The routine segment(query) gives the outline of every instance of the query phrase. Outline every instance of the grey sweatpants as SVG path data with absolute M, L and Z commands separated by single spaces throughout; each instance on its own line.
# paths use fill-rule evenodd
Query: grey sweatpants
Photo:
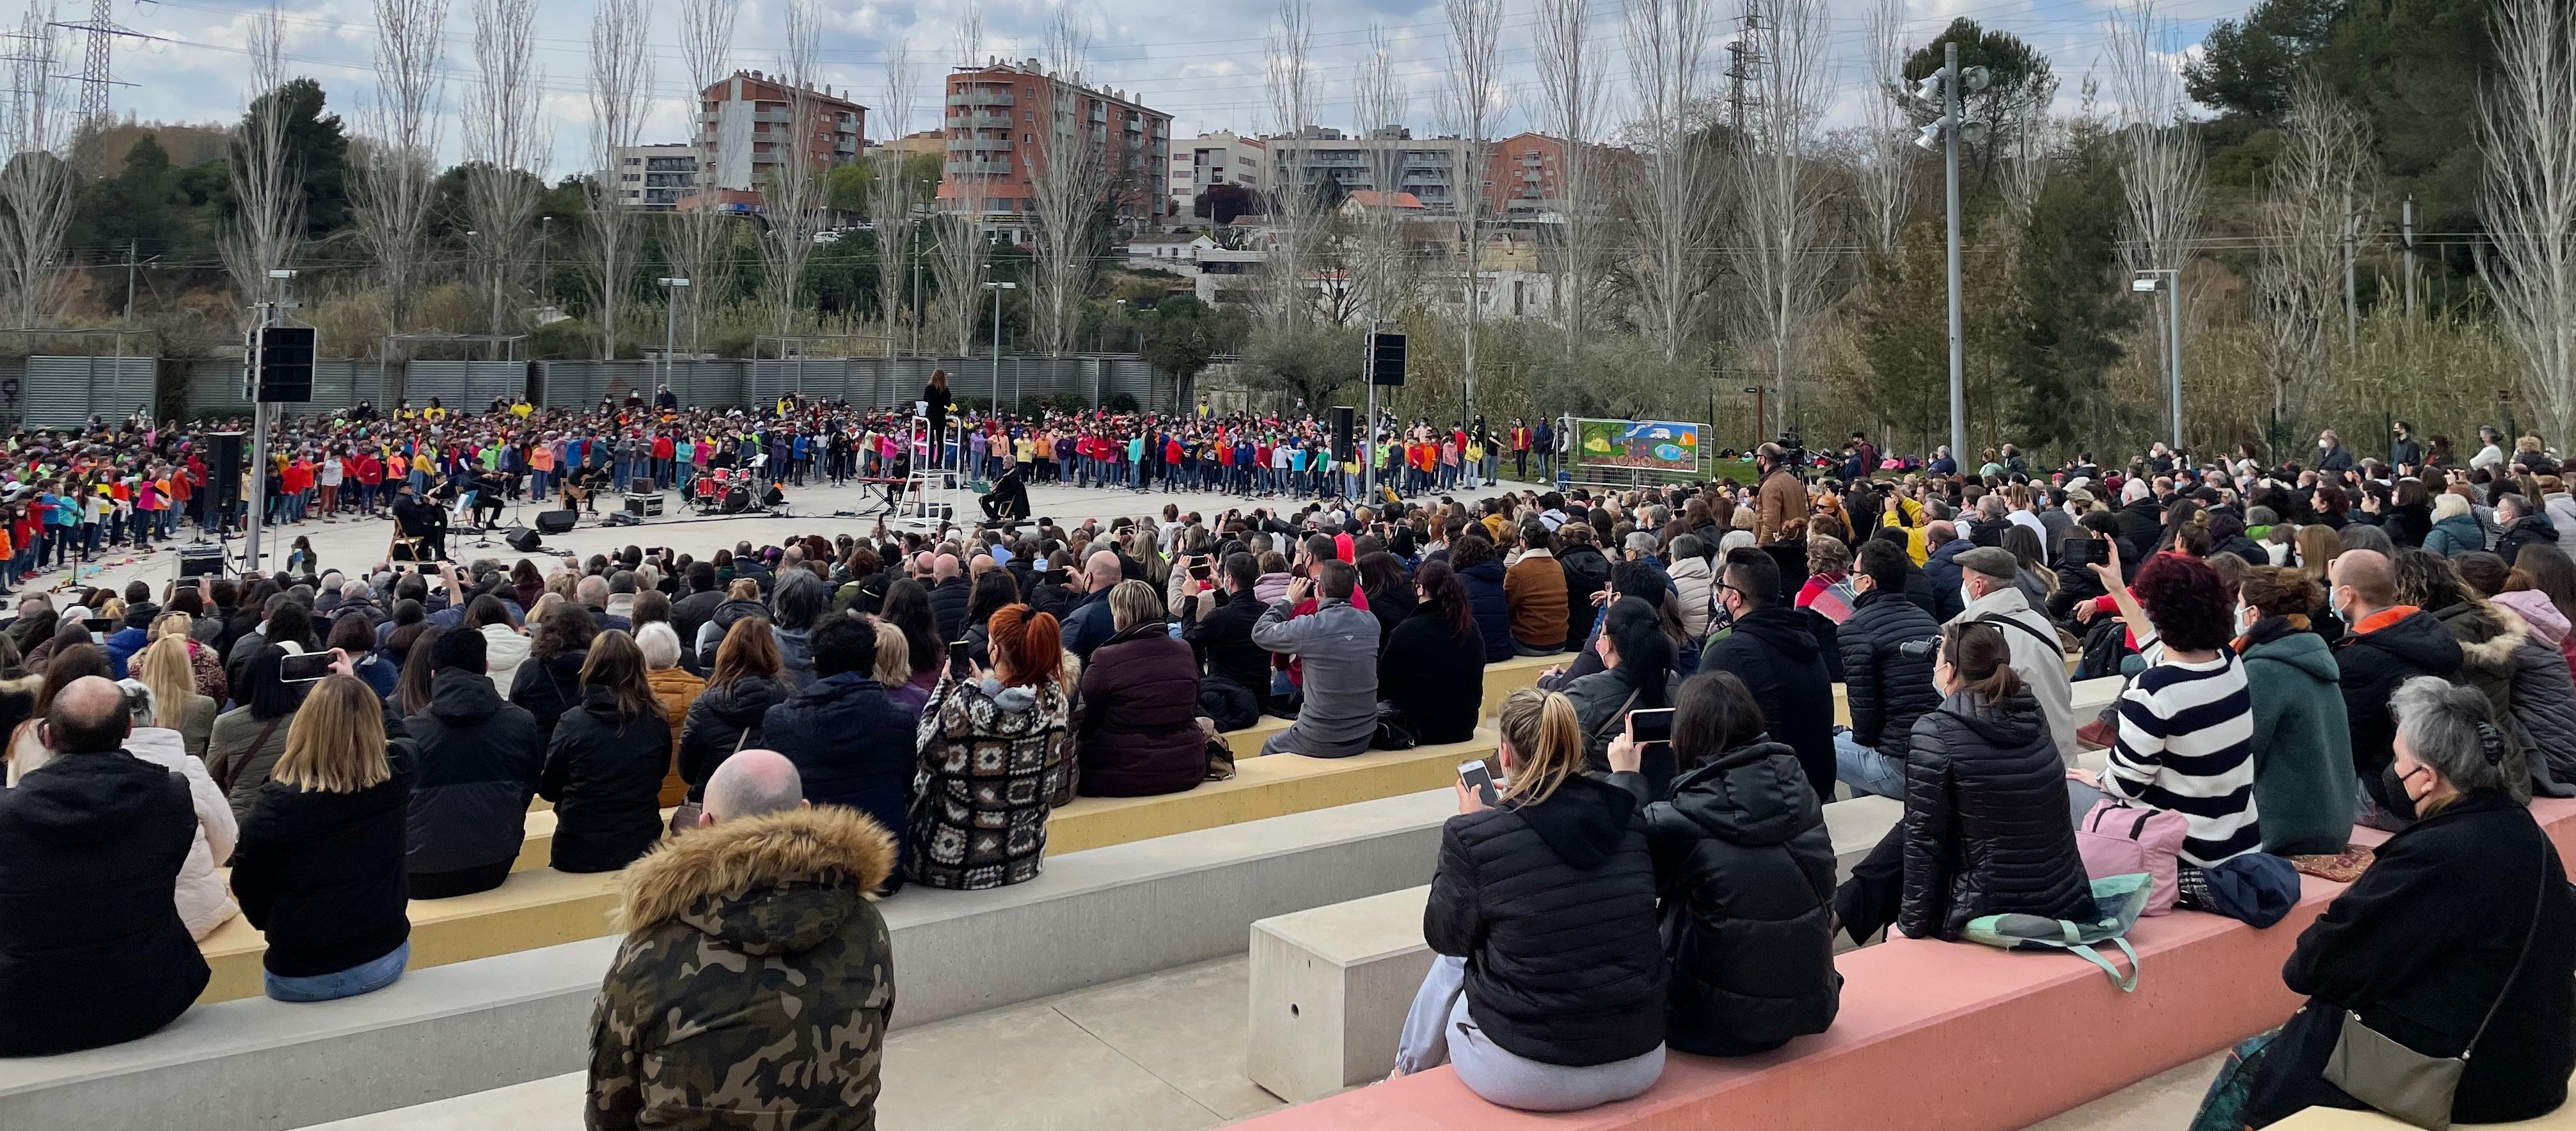
M 1409 1011 L 1400 1038 L 1397 1070 L 1406 1075 L 1450 1062 L 1467 1088 L 1490 1103 L 1525 1111 L 1576 1111 L 1631 1098 L 1651 1088 L 1663 1070 L 1666 1050 L 1661 1044 L 1647 1053 L 1625 1060 L 1584 1067 L 1552 1065 L 1524 1058 L 1497 1047 L 1471 1019 L 1463 991 L 1464 958 L 1437 956 Z

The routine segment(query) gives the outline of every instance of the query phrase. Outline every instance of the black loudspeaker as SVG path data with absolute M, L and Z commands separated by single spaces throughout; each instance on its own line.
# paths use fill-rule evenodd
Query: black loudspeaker
M 1349 406 L 1333 406 L 1331 410 L 1332 450 L 1337 458 L 1344 458 L 1354 451 L 1355 410 Z
M 219 577 L 225 572 L 225 561 L 222 549 L 214 546 L 199 547 L 180 547 L 179 552 L 177 578 L 186 579 L 209 575 Z
M 646 517 L 661 517 L 664 513 L 664 499 L 659 494 L 641 495 L 629 494 L 624 501 L 624 514 L 610 516 L 613 518 L 625 518 L 630 525 Z
M 628 490 L 628 494 L 659 494 L 659 489 L 653 478 L 640 476 L 631 478 Z
M 311 401 L 313 392 L 315 360 L 318 346 L 317 332 L 311 327 L 271 326 L 259 331 L 259 344 L 256 400 L 262 403 L 301 403 Z
M 230 507 L 241 500 L 241 479 L 245 464 L 247 436 L 239 432 L 211 433 L 205 437 L 208 449 L 205 460 L 210 481 L 205 485 L 219 507 Z
M 534 530 L 523 528 L 515 528 L 505 533 L 504 540 L 512 549 L 522 552 L 531 552 L 540 548 L 542 543 L 540 534 Z
M 537 530 L 545 534 L 559 535 L 570 532 L 576 525 L 578 518 L 578 512 L 568 509 L 559 511 L 544 511 L 537 514 L 535 520 Z
M 1401 386 L 1405 384 L 1407 364 L 1407 335 L 1399 333 L 1374 333 L 1372 339 L 1371 382 L 1380 386 Z

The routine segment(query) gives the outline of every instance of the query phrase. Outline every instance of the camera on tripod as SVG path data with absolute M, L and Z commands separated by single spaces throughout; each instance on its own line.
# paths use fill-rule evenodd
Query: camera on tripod
M 1785 451 L 1785 464 L 1795 477 L 1803 480 L 1809 466 L 1808 454 L 1795 427 L 1783 428 L 1775 442 Z

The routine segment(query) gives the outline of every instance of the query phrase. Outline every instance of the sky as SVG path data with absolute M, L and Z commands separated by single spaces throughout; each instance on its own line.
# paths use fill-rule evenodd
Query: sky
M 1129 90 L 1148 105 L 1175 115 L 1175 138 L 1221 128 L 1256 134 L 1275 128 L 1264 81 L 1265 35 L 1277 11 L 1272 3 L 1210 5 L 1166 0 L 1067 0 L 1090 34 L 1086 83 Z M 118 117 L 196 123 L 234 120 L 248 101 L 247 29 L 265 5 L 231 0 L 109 0 L 116 23 L 157 38 L 119 41 L 113 62 L 121 86 L 110 93 Z M 1312 6 L 1312 52 L 1322 125 L 1356 128 L 1351 92 L 1374 27 L 1381 28 L 1409 85 L 1410 123 L 1418 133 L 1441 133 L 1449 36 L 1439 0 L 1357 0 Z M 856 100 L 875 109 L 885 102 L 885 63 L 897 45 L 909 44 L 919 82 L 911 131 L 935 125 L 941 75 L 960 58 L 958 25 L 967 0 L 823 0 L 820 63 L 824 85 L 853 88 Z M 2116 0 L 1905 0 L 1905 39 L 1918 45 L 1959 15 L 2028 39 L 2050 56 L 2069 109 L 2087 71 L 2108 74 L 2106 22 Z M 319 80 L 333 109 L 355 125 L 374 98 L 372 12 L 368 0 L 283 0 L 289 70 Z M 560 177 L 588 164 L 586 76 L 591 9 L 586 0 L 542 0 L 535 30 L 555 151 L 548 177 Z M 1545 125 L 1532 37 L 1537 0 L 1504 0 L 1500 136 Z M 651 64 L 656 101 L 642 141 L 686 141 L 688 82 L 673 0 L 652 0 Z M 1858 121 L 1869 89 L 1868 23 L 1875 0 L 1826 0 L 1837 101 L 1827 124 Z M 981 56 L 1040 56 L 1054 4 L 985 0 Z M 441 158 L 456 161 L 463 146 L 453 116 L 473 81 L 471 0 L 449 0 Z M 781 50 L 782 0 L 742 0 L 732 60 L 737 68 L 775 70 Z M 1610 119 L 1625 116 L 1627 68 L 1620 29 L 1626 0 L 1594 0 L 1592 43 L 1604 59 Z M 2250 0 L 2159 0 L 2156 10 L 2181 48 L 2197 43 L 2213 20 L 2239 15 Z M 93 0 L 55 0 L 60 19 L 83 18 Z M 65 71 L 79 67 L 79 33 L 66 33 Z M 1731 38 L 1736 0 L 1714 0 Z M 869 135 L 887 137 L 889 123 L 872 112 Z

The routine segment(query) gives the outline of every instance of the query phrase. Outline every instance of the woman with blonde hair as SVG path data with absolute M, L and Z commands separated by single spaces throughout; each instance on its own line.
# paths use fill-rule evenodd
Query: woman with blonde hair
M 906 822 L 904 866 L 910 880 L 937 889 L 982 890 L 1035 879 L 1042 869 L 1050 802 L 1065 779 L 1070 696 L 1062 683 L 1065 655 L 1057 618 L 1016 603 L 996 611 L 988 623 L 993 669 L 943 670 L 922 711 L 916 737 L 919 761 Z
M 1498 716 L 1500 773 L 1487 781 L 1456 783 L 1459 815 L 1447 821 L 1425 918 L 1425 938 L 1436 957 L 1403 1027 L 1396 1072 L 1406 1075 L 1449 1062 L 1469 1090 L 1493 1103 L 1522 1110 L 1572 1111 L 1630 1098 L 1650 1088 L 1664 1069 L 1666 966 L 1656 915 L 1657 888 L 1640 803 L 1625 789 L 1585 775 L 1585 738 L 1572 703 L 1562 694 L 1524 687 L 1507 698 Z
M 188 641 L 187 658 L 198 692 L 222 704 L 228 697 L 228 689 L 221 661 L 211 646 L 192 639 L 197 622 L 191 614 L 184 612 L 167 612 L 153 621 L 149 634 L 154 641 L 173 637 Z
M 1080 676 L 1080 693 L 1069 724 L 1078 739 L 1078 790 L 1085 796 L 1121 797 L 1157 795 L 1187 791 L 1206 779 L 1205 739 L 1198 725 L 1200 676 L 1192 645 L 1168 633 L 1164 607 L 1156 587 L 1142 580 L 1125 580 L 1110 589 L 1114 635 L 1095 650 Z
M 382 701 L 341 657 L 292 714 L 283 751 L 257 790 L 232 857 L 232 891 L 251 925 L 265 931 L 264 986 L 268 997 L 289 1002 L 325 1001 L 371 992 L 398 979 L 409 958 L 405 870 L 408 803 L 416 769 L 408 740 L 387 741 Z
M 187 754 L 203 759 L 220 704 L 199 691 L 189 656 L 190 643 L 184 636 L 164 637 L 149 644 L 131 665 L 134 678 L 152 690 L 159 724 L 180 734 Z
M 571 873 L 615 871 L 651 849 L 663 830 L 658 795 L 672 757 L 672 733 L 648 678 L 645 658 L 631 635 L 612 629 L 594 639 L 580 669 L 581 702 L 563 714 L 550 741 L 538 794 L 556 805 L 557 830 L 552 842 L 551 867 Z

